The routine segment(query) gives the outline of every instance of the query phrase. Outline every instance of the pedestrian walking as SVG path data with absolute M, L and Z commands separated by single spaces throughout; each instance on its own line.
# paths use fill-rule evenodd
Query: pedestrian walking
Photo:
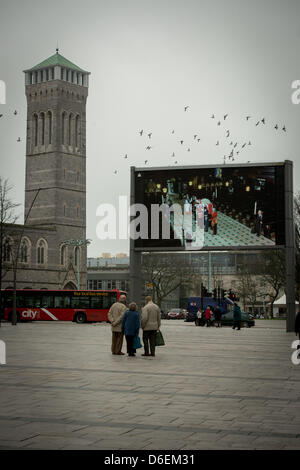
M 216 327 L 221 327 L 221 311 L 219 306 L 218 305 L 215 309 L 214 313 L 215 319 L 215 323 Z
M 141 325 L 143 332 L 144 354 L 141 356 L 155 356 L 156 331 L 159 330 L 161 323 L 161 313 L 160 309 L 152 300 L 151 296 L 146 296 L 146 304 L 142 310 L 141 321 Z
M 209 327 L 211 322 L 211 313 L 210 306 L 207 306 L 206 310 L 205 311 L 205 316 L 206 326 Z
M 240 330 L 241 320 L 241 310 L 237 303 L 235 301 L 234 305 L 233 316 L 233 327 L 231 328 L 235 329 L 237 327 L 238 330 Z
M 138 335 L 140 327 L 140 316 L 137 310 L 137 305 L 134 301 L 129 304 L 129 309 L 125 313 L 122 319 L 122 332 L 125 336 L 127 345 L 127 352 L 129 357 L 135 356 L 136 350 L 133 343 L 134 341 L 134 337 Z
M 119 301 L 114 303 L 110 308 L 108 314 L 108 319 L 111 324 L 112 336 L 112 340 L 111 351 L 113 355 L 125 355 L 122 351 L 123 340 L 122 325 L 122 319 L 127 309 L 126 300 L 126 295 L 122 294 L 124 295 L 120 295 Z
M 300 311 L 298 311 L 297 315 L 296 313 L 295 324 L 295 332 L 299 339 L 299 343 L 297 347 L 297 349 L 300 349 Z M 300 352 L 299 354 L 298 358 L 300 356 Z

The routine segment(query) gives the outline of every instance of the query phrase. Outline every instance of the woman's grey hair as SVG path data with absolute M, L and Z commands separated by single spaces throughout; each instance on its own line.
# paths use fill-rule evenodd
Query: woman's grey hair
M 137 304 L 135 302 L 131 302 L 129 305 L 129 309 L 133 311 L 136 311 L 137 309 Z

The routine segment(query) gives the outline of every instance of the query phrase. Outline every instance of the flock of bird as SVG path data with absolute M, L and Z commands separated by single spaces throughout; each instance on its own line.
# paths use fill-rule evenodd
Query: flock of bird
M 15 115 L 19 114 L 18 113 L 18 111 L 16 110 L 12 113 Z M 17 139 L 17 142 L 21 142 L 21 138 L 19 136 Z M 0 119 L 5 115 L 1 114 L 0 114 Z
M 239 142 L 232 140 L 231 132 L 229 129 L 225 129 L 226 134 L 225 136 L 231 149 L 229 153 L 223 156 L 223 164 L 226 164 L 226 162 L 234 162 L 240 154 L 243 149 L 247 146 L 251 146 L 252 142 L 250 140 L 239 145 Z M 267 118 L 263 117 L 258 120 L 254 120 L 250 114 L 245 117 L 246 122 L 253 121 L 255 127 L 261 126 L 266 126 L 266 119 Z M 221 118 L 217 118 L 214 113 L 209 118 L 215 120 L 217 126 L 222 126 L 228 118 L 229 114 L 224 114 Z M 146 135 L 148 139 L 152 139 L 152 132 L 148 132 L 142 129 L 138 132 L 141 137 Z M 275 131 L 280 131 L 287 132 L 285 124 L 281 127 L 277 122 L 274 126 Z M 193 141 L 199 143 L 202 139 L 197 134 L 193 134 Z M 148 144 L 145 148 L 146 151 L 150 151 L 154 147 Z M 182 147 L 185 141 L 181 138 L 178 142 Z M 174 150 L 170 156 L 172 158 L 176 158 L 176 154 Z M 184 106 L 184 112 L 187 112 L 190 106 Z M 147 165 L 150 161 L 147 159 L 145 159 L 143 164 Z M 215 146 L 220 146 L 220 141 L 216 140 Z M 188 153 L 191 151 L 191 147 L 189 145 L 186 149 Z M 175 129 L 171 129 L 171 134 L 175 134 Z M 125 159 L 128 159 L 128 155 L 127 152 L 124 156 Z M 174 164 L 178 164 L 178 160 L 174 160 Z M 119 170 L 115 170 L 114 173 L 117 174 Z M 250 164 L 250 161 L 246 162 Z
M 229 154 L 223 156 L 223 163 L 226 164 L 226 161 L 234 162 L 237 157 L 239 156 L 241 151 L 247 146 L 252 145 L 251 141 L 245 142 L 238 148 L 238 143 L 230 139 L 229 146 L 231 146 L 231 150 Z M 228 118 L 228 114 L 224 114 L 222 118 L 217 119 L 214 113 L 209 118 L 216 120 L 217 126 L 221 126 L 226 120 Z M 147 135 L 148 140 L 152 139 L 152 132 L 145 132 L 143 128 L 139 132 L 140 137 Z M 287 132 L 285 124 L 282 128 L 277 122 L 274 126 L 274 129 L 277 131 L 282 130 L 283 132 Z M 266 121 L 265 117 L 264 117 L 255 122 L 255 128 L 261 124 L 266 125 Z M 193 141 L 198 143 L 202 140 L 197 134 L 193 134 Z M 231 137 L 231 133 L 229 129 L 226 129 L 226 139 L 229 139 Z M 153 147 L 153 146 L 149 144 L 145 147 L 146 151 L 150 151 Z M 252 116 L 248 115 L 244 118 L 248 121 L 252 120 Z M 178 141 L 182 147 L 185 141 L 182 138 Z M 191 106 L 184 106 L 184 112 L 188 112 L 187 111 Z M 173 151 L 170 158 L 175 158 L 176 155 L 174 151 Z M 219 146 L 220 142 L 218 139 L 214 146 Z M 148 159 L 144 160 L 144 164 L 147 165 L 149 161 Z M 175 134 L 175 129 L 171 129 L 171 134 Z M 126 153 L 123 159 L 128 159 L 128 154 Z M 13 114 L 17 116 L 18 112 L 16 109 Z M 21 142 L 21 138 L 17 137 L 17 142 Z M 191 151 L 190 145 L 186 150 L 189 152 Z M 174 160 L 174 164 L 178 164 L 178 160 Z M 114 174 L 118 174 L 118 170 L 114 170 Z M 0 119 L 5 115 L 0 114 Z

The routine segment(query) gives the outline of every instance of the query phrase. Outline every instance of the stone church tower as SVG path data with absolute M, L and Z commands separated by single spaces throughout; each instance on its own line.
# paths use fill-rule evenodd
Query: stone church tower
M 25 226 L 19 226 L 19 231 L 23 230 L 21 249 L 26 254 L 21 261 L 18 273 L 18 288 L 77 288 L 78 271 L 80 271 L 80 289 L 86 289 L 86 246 L 76 247 L 63 243 L 67 240 L 85 240 L 86 236 L 86 104 L 88 93 L 89 72 L 80 68 L 62 56 L 57 49 L 55 54 L 32 68 L 25 71 L 25 84 L 27 103 L 26 177 L 25 184 Z

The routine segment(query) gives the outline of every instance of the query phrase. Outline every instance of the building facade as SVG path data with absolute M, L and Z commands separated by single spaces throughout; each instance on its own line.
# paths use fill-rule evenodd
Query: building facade
M 96 258 L 88 258 L 87 265 L 87 289 L 91 290 L 114 289 L 120 289 L 129 292 L 129 258 L 127 255 L 123 256 L 109 257 L 103 254 L 102 257 Z
M 6 273 L 2 283 L 3 288 L 11 286 L 13 276 L 12 269 L 12 261 L 19 245 L 19 260 L 17 274 L 17 288 L 76 289 L 79 281 L 79 288 L 86 288 L 86 264 L 87 254 L 85 245 L 79 246 L 78 240 L 85 241 L 86 233 L 86 105 L 88 93 L 89 72 L 80 68 L 62 56 L 57 49 L 55 54 L 39 64 L 25 71 L 25 88 L 27 103 L 26 156 L 25 202 L 24 225 L 5 226 L 4 268 Z M 73 245 L 64 242 L 72 239 Z

